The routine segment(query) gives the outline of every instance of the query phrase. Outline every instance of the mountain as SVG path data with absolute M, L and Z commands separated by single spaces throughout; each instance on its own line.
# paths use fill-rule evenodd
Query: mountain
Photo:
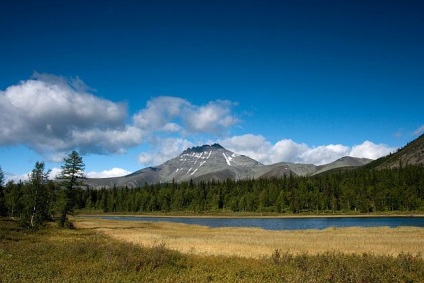
M 361 166 L 371 161 L 368 159 L 362 159 L 351 157 L 344 157 L 329 164 L 318 166 L 310 164 L 301 164 L 287 163 L 283 162 L 269 165 L 264 165 L 257 161 L 249 157 L 237 154 L 224 148 L 218 144 L 200 146 L 189 148 L 176 157 L 156 167 L 148 167 L 123 177 L 94 179 L 96 178 L 90 178 L 85 180 L 86 185 L 97 188 L 114 186 L 121 187 L 125 186 L 130 187 L 137 187 L 146 184 L 187 181 L 192 180 L 196 182 L 201 181 L 235 179 L 263 178 L 280 177 L 291 174 L 298 176 L 307 176 L 321 173 L 336 168 L 357 166 Z
M 365 158 L 358 158 L 347 156 L 345 156 L 331 163 L 319 166 L 318 166 L 317 170 L 311 175 L 315 175 L 326 172 L 336 169 L 343 168 L 354 168 L 362 166 L 367 164 L 373 161 L 373 160 Z
M 385 157 L 380 158 L 367 165 L 367 167 L 372 168 L 380 169 L 389 168 L 395 168 L 401 165 L 405 166 L 406 165 L 417 165 L 419 164 L 424 165 L 424 134 L 416 139 L 409 143 L 404 147 L 400 149 L 396 152 L 388 155 Z

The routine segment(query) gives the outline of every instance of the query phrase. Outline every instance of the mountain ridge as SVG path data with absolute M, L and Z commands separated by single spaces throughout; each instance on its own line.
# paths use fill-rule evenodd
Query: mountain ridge
M 277 178 L 292 174 L 296 176 L 310 176 L 337 168 L 362 166 L 370 162 L 370 159 L 358 158 L 346 156 L 328 164 L 321 165 L 305 164 L 300 164 L 285 162 L 281 162 L 269 165 L 265 165 L 247 156 L 238 154 L 226 149 L 219 144 L 216 143 L 211 145 L 194 146 L 185 150 L 179 155 L 157 166 L 147 167 L 122 177 L 104 178 L 88 178 L 83 182 L 87 185 L 94 188 L 111 187 L 127 187 L 132 188 L 150 184 L 172 182 L 195 181 L 195 182 L 212 180 L 221 181 L 230 178 L 230 179 Z

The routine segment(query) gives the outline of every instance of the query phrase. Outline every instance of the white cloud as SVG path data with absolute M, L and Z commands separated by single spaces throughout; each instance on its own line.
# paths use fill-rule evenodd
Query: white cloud
M 230 127 L 240 122 L 231 112 L 231 108 L 234 104 L 232 102 L 225 100 L 212 101 L 205 105 L 201 106 L 194 105 L 182 98 L 166 96 L 161 96 L 152 99 L 147 102 L 146 108 L 141 110 L 133 117 L 134 125 L 145 131 L 154 132 L 162 132 L 199 133 L 211 133 L 218 134 Z
M 222 146 L 236 153 L 248 156 L 262 163 L 272 163 L 272 157 L 270 154 L 271 143 L 269 142 L 261 135 L 246 134 L 239 136 L 235 136 L 218 141 Z
M 307 144 L 303 144 L 297 143 L 290 139 L 284 139 L 279 141 L 274 145 L 270 149 L 271 163 L 283 161 L 296 162 L 304 162 L 300 157 L 308 150 Z
M 148 101 L 145 109 L 143 109 L 133 117 L 134 125 L 138 127 L 143 130 L 150 131 L 165 131 L 169 130 L 169 123 L 184 114 L 185 110 L 192 107 L 190 103 L 186 100 L 181 98 L 175 97 L 165 96 L 161 96 L 152 99 Z M 176 123 L 174 123 L 173 129 L 181 127 Z
M 345 146 L 338 144 L 335 145 L 331 144 L 329 145 L 325 145 L 312 148 L 308 148 L 305 152 L 300 155 L 300 160 L 307 161 L 307 163 L 310 163 L 318 165 L 326 164 L 345 156 L 349 155 L 350 148 L 347 146 Z
M 79 147 L 82 154 L 89 153 L 102 153 L 106 152 L 115 153 L 125 153 L 127 148 L 140 144 L 143 140 L 144 134 L 140 129 L 132 126 L 125 126 L 127 127 L 116 129 L 105 129 L 103 130 L 96 128 L 83 131 L 71 131 L 71 138 L 75 141 L 74 148 Z
M 204 106 L 193 108 L 183 117 L 187 125 L 188 130 L 191 132 L 217 132 L 224 130 L 233 125 L 239 123 L 238 119 L 231 114 L 231 110 L 232 102 L 225 100 L 219 100 L 211 102 Z
M 133 172 L 120 168 L 116 168 L 116 167 L 109 170 L 105 170 L 100 172 L 91 171 L 86 173 L 86 177 L 91 178 L 103 178 L 118 177 L 127 175 Z
M 99 139 L 104 137 L 104 134 L 97 138 L 91 135 L 92 144 L 86 149 L 87 132 L 94 133 L 106 133 L 112 129 L 116 135 L 109 135 L 108 139 L 120 138 L 119 142 L 111 142 L 104 147 L 93 147 L 100 153 L 111 153 L 118 152 L 123 148 L 134 145 L 134 138 L 123 139 L 127 129 L 124 123 L 127 113 L 126 105 L 122 103 L 116 103 L 95 96 L 83 90 L 87 89 L 80 79 L 67 79 L 51 75 L 42 75 L 35 73 L 32 79 L 20 82 L 20 84 L 8 87 L 5 91 L 0 92 L 0 127 L 4 130 L 0 138 L 0 145 L 24 144 L 40 153 L 48 153 L 52 155 L 78 148 L 89 151 L 93 143 L 99 144 Z
M 149 144 L 155 148 L 155 136 L 160 135 L 176 138 L 190 134 L 205 134 L 220 135 L 239 121 L 230 111 L 234 103 L 224 100 L 212 101 L 204 105 L 195 105 L 180 97 L 160 96 L 147 101 L 146 107 L 133 116 L 130 123 L 125 122 L 128 116 L 127 107 L 124 103 L 117 103 L 104 99 L 92 94 L 93 90 L 88 87 L 78 78 L 68 79 L 54 75 L 34 73 L 32 78 L 9 87 L 4 91 L 0 91 L 0 127 L 2 131 L 0 138 L 0 146 L 9 145 L 25 145 L 46 157 L 51 161 L 62 161 L 69 151 L 77 150 L 82 154 L 94 153 L 103 154 L 125 153 L 127 149 L 142 144 Z M 154 157 L 153 161 L 162 159 Z
M 168 138 L 164 139 L 157 140 L 154 144 L 153 149 L 147 153 L 147 152 L 143 153 L 138 156 L 138 163 L 145 166 L 159 165 L 170 159 L 174 158 L 180 154 L 186 149 L 195 145 L 187 140 L 179 138 Z
M 419 136 L 424 133 L 424 125 L 421 126 L 414 131 L 413 134 L 415 136 Z
M 61 172 L 62 171 L 61 168 L 55 168 L 57 167 L 53 168 L 52 168 L 49 175 L 49 179 L 52 180 L 56 179 L 56 175 L 57 177 Z
M 319 165 L 329 163 L 345 156 L 349 156 L 374 159 L 385 156 L 396 149 L 383 144 L 375 144 L 369 141 L 365 141 L 359 145 L 355 145 L 351 147 L 339 144 L 322 145 L 315 147 L 311 147 L 303 143 L 298 143 L 290 139 L 283 139 L 273 144 L 268 141 L 261 135 L 246 134 L 241 136 L 236 136 L 218 141 L 226 148 L 239 154 L 243 154 L 255 159 L 264 164 L 270 164 L 278 162 L 287 162 L 311 164 Z
M 214 136 L 223 136 L 229 128 L 241 122 L 232 112 L 233 102 L 226 100 L 211 101 L 203 105 L 195 105 L 183 98 L 167 96 L 155 97 L 146 102 L 146 107 L 133 116 L 130 123 L 126 122 L 128 117 L 127 106 L 123 103 L 117 103 L 99 97 L 78 78 L 68 79 L 58 76 L 35 73 L 32 78 L 9 87 L 0 93 L 0 145 L 25 145 L 54 161 L 61 162 L 70 150 L 76 149 L 82 154 L 94 153 L 99 154 L 124 153 L 128 148 L 147 143 L 152 150 L 138 155 L 138 162 L 143 165 L 158 165 L 178 155 L 187 148 L 196 145 L 192 142 L 196 137 L 204 140 L 207 134 Z M 287 162 L 321 164 L 330 162 L 347 155 L 376 159 L 396 150 L 383 144 L 375 144 L 366 140 L 362 144 L 351 146 L 336 144 L 322 145 L 314 147 L 288 139 L 283 139 L 273 144 L 261 135 L 247 134 L 218 140 L 224 147 L 237 153 L 247 155 L 265 164 L 280 162 Z M 90 176 L 110 176 L 129 173 L 116 168 L 100 172 L 89 172 Z M 424 126 L 420 126 L 413 134 L 418 135 L 424 133 Z M 12 180 L 26 179 L 28 176 L 8 176 Z M 190 140 L 182 138 L 190 136 Z
M 29 180 L 29 176 L 30 172 L 26 174 L 22 174 L 20 175 L 18 174 L 4 173 L 5 177 L 5 181 L 7 182 L 12 181 L 16 183 L 21 182 L 19 181 L 25 182 Z
M 29 176 L 30 176 L 32 172 L 30 170 L 30 172 L 22 174 L 15 174 L 7 172 L 4 173 L 6 182 L 12 181 L 16 183 L 22 181 L 22 182 L 26 182 L 29 181 Z M 51 168 L 53 169 L 46 168 L 46 172 L 48 170 L 50 170 L 48 177 L 49 180 L 54 180 L 56 177 L 61 171 L 61 169 L 59 168 Z
M 349 154 L 349 156 L 365 158 L 374 159 L 387 155 L 391 152 L 393 152 L 397 149 L 393 147 L 388 147 L 387 145 L 383 144 L 375 144 L 369 141 L 366 141 L 362 143 L 363 144 L 353 146 Z

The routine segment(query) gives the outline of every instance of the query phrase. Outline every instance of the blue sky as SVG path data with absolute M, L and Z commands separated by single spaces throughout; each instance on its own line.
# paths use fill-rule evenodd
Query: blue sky
M 74 149 L 82 153 L 88 176 L 114 176 L 158 164 L 177 155 L 190 146 L 216 142 L 237 153 L 248 155 L 265 164 L 282 161 L 320 164 L 330 162 L 345 155 L 377 158 L 397 149 L 424 132 L 423 98 L 424 82 L 424 4 L 420 1 L 338 1 L 334 0 L 228 1 L 65 1 L 17 1 L 2 3 L 0 25 L 0 164 L 8 179 L 20 179 L 33 168 L 36 161 L 43 161 L 56 172 L 64 156 Z

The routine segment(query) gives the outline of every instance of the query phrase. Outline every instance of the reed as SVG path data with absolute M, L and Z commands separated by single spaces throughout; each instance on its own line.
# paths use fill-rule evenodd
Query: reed
M 78 218 L 74 225 L 82 229 L 95 229 L 119 240 L 150 247 L 163 242 L 170 248 L 181 252 L 202 255 L 214 255 L 237 256 L 259 258 L 270 254 L 276 249 L 296 254 L 309 254 L 314 255 L 326 252 L 339 252 L 351 254 L 373 253 L 373 254 L 394 256 L 401 253 L 424 254 L 424 229 L 417 227 L 405 227 L 391 228 L 387 227 L 369 228 L 331 228 L 320 230 L 271 231 L 253 228 L 210 228 L 202 226 L 162 222 L 139 222 L 106 220 L 90 218 Z
M 112 222 L 100 223 L 92 220 L 91 225 L 97 225 L 97 228 L 87 228 L 89 221 L 77 220 L 77 229 L 59 229 L 55 224 L 36 232 L 29 232 L 19 227 L 18 223 L 0 218 L 0 282 L 209 282 L 385 282 L 424 282 L 424 259 L 416 254 L 402 253 L 396 256 L 378 255 L 372 253 L 356 254 L 348 254 L 337 252 L 327 252 L 314 254 L 294 253 L 277 248 L 270 254 L 261 258 L 249 258 L 245 257 L 186 254 L 170 249 L 166 243 L 160 242 L 151 247 L 118 240 L 107 236 L 102 229 L 131 231 L 135 229 L 153 229 L 150 222 L 141 227 L 128 224 L 115 226 Z M 205 227 L 194 227 L 201 230 Z

